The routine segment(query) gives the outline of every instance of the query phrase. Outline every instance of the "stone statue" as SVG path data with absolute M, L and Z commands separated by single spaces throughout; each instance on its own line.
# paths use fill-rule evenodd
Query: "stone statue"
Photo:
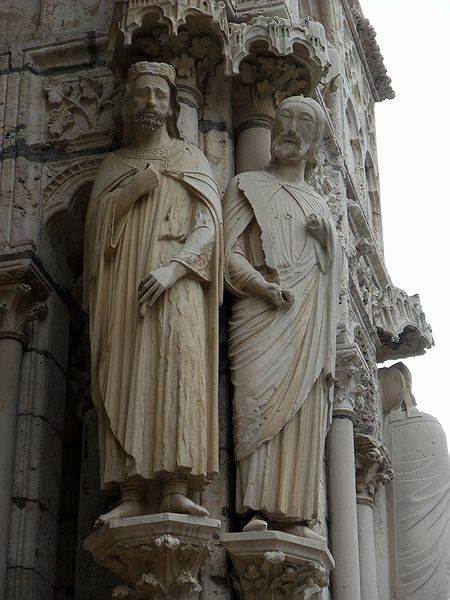
M 221 295 L 221 208 L 218 193 L 209 164 L 199 149 L 181 139 L 177 124 L 179 109 L 174 68 L 164 63 L 137 62 L 129 68 L 122 112 L 124 131 L 122 148 L 106 156 L 94 184 L 88 209 L 85 243 L 85 306 L 89 313 L 92 362 L 92 397 L 98 413 L 101 481 L 103 489 L 120 484 L 121 501 L 118 507 L 98 519 L 97 527 L 112 519 L 145 514 L 144 480 L 162 479 L 161 511 L 207 516 L 208 511 L 187 498 L 187 491 L 201 491 L 218 469 L 217 365 L 218 311 Z
M 311 528 L 317 523 L 324 442 L 330 417 L 335 354 L 337 292 L 340 262 L 337 235 L 331 214 L 325 202 L 307 183 L 316 163 L 315 155 L 323 131 L 325 116 L 317 101 L 302 97 L 290 97 L 282 102 L 276 111 L 271 141 L 271 161 L 264 171 L 242 173 L 231 181 L 224 198 L 225 270 L 226 284 L 235 297 L 230 324 L 229 351 L 234 388 L 235 453 L 237 462 L 237 511 L 242 514 L 250 512 L 254 515 L 243 531 L 267 529 L 267 521 L 275 522 L 275 527 L 293 533 L 315 536 Z
M 402 362 L 379 370 L 379 378 L 386 418 L 385 434 L 391 449 L 395 478 L 388 492 L 388 500 L 392 507 L 394 533 L 392 537 L 397 546 L 392 554 L 396 562 L 394 568 L 397 599 L 404 600 L 448 600 L 448 574 L 450 567 L 450 482 L 448 450 L 444 430 L 436 418 L 418 410 L 412 391 L 411 372 Z

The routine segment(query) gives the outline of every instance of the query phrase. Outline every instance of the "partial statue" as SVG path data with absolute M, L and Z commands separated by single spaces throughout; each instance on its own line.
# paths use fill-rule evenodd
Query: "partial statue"
M 340 254 L 335 226 L 328 205 L 307 183 L 316 165 L 316 155 L 323 131 L 325 116 L 319 104 L 312 99 L 296 96 L 284 100 L 276 111 L 271 140 L 271 161 L 264 171 L 241 173 L 231 181 L 224 198 L 225 272 L 226 285 L 234 296 L 229 336 L 229 352 L 234 390 L 234 431 L 237 466 L 237 509 L 240 514 L 253 516 L 243 531 L 264 530 L 269 526 L 305 536 L 318 537 L 313 528 L 318 521 L 320 482 L 323 466 L 324 442 L 330 418 L 334 377 L 338 278 L 340 269 Z
M 448 446 L 443 428 L 435 417 L 418 410 L 413 393 L 411 373 L 404 363 L 399 362 L 390 367 L 378 370 L 384 410 L 386 414 L 385 436 L 393 457 L 394 480 L 387 492 L 393 515 L 393 536 L 396 546 L 392 554 L 395 558 L 395 597 L 399 600 L 447 600 L 450 568 L 450 482 Z
M 217 189 L 208 161 L 198 148 L 182 140 L 177 125 L 179 110 L 174 68 L 164 63 L 138 62 L 129 68 L 122 110 L 124 130 L 122 147 L 105 158 L 94 184 L 88 209 L 85 237 L 85 308 L 89 312 L 92 368 L 92 398 L 98 413 L 101 485 L 104 489 L 120 486 L 120 505 L 97 520 L 98 527 L 112 519 L 145 514 L 144 481 L 157 479 L 162 481 L 161 511 L 206 516 L 208 510 L 189 499 L 188 492 L 202 490 L 218 470 L 217 358 L 218 350 L 218 309 L 221 297 L 221 207 Z

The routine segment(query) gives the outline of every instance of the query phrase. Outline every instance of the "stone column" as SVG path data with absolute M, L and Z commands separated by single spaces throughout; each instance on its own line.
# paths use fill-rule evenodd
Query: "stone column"
M 373 507 L 375 494 L 380 483 L 387 484 L 393 477 L 390 455 L 388 450 L 379 440 L 372 436 L 361 434 L 355 434 L 355 455 L 358 525 L 358 534 L 360 558 L 361 596 L 363 600 L 379 600 L 377 577 L 375 536 Z
M 354 440 L 353 425 L 355 417 L 354 406 L 360 383 L 360 366 L 364 361 L 357 346 L 353 344 L 338 346 L 337 351 L 335 393 L 333 415 L 333 422 L 328 440 L 329 472 L 329 492 L 332 550 L 336 565 L 332 573 L 334 600 L 361 600 L 357 524 L 356 489 L 354 462 Z
M 272 120 L 269 116 L 262 114 L 247 114 L 244 118 L 240 118 L 235 124 L 236 134 L 236 165 L 238 173 L 264 169 L 270 160 L 271 130 Z
M 199 90 L 193 85 L 189 85 L 185 83 L 177 83 L 178 93 L 178 98 L 180 102 L 181 111 L 178 123 L 182 136 L 191 143 L 197 146 L 199 145 L 199 132 L 198 128 L 199 112 L 203 104 L 203 97 Z
M 0 597 L 5 597 L 5 590 L 8 552 L 11 497 L 15 449 L 16 422 L 23 349 L 27 342 L 26 325 L 33 320 L 45 318 L 47 311 L 47 306 L 41 302 L 49 296 L 48 289 L 30 260 L 16 260 L 0 263 L 0 436 Z

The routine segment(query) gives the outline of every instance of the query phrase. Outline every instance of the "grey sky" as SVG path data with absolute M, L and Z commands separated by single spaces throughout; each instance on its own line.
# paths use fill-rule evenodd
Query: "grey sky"
M 412 373 L 414 393 L 420 410 L 434 415 L 440 420 L 450 441 L 450 396 L 447 375 L 450 371 L 450 327 L 449 286 L 450 268 L 449 151 L 450 131 L 449 108 L 450 87 L 448 75 L 450 14 L 450 0 L 427 0 L 426 4 L 418 0 L 361 0 L 362 8 L 377 32 L 377 37 L 397 98 L 379 103 L 376 109 L 378 149 L 386 264 L 395 285 L 404 289 L 408 294 L 419 293 L 422 306 L 432 327 L 436 346 L 424 356 L 405 360 Z

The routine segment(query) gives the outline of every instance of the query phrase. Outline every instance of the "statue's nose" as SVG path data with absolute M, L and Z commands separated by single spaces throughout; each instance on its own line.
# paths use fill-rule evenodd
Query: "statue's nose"
M 153 93 L 149 93 L 147 97 L 147 106 L 152 107 L 156 106 L 155 105 L 155 96 Z

